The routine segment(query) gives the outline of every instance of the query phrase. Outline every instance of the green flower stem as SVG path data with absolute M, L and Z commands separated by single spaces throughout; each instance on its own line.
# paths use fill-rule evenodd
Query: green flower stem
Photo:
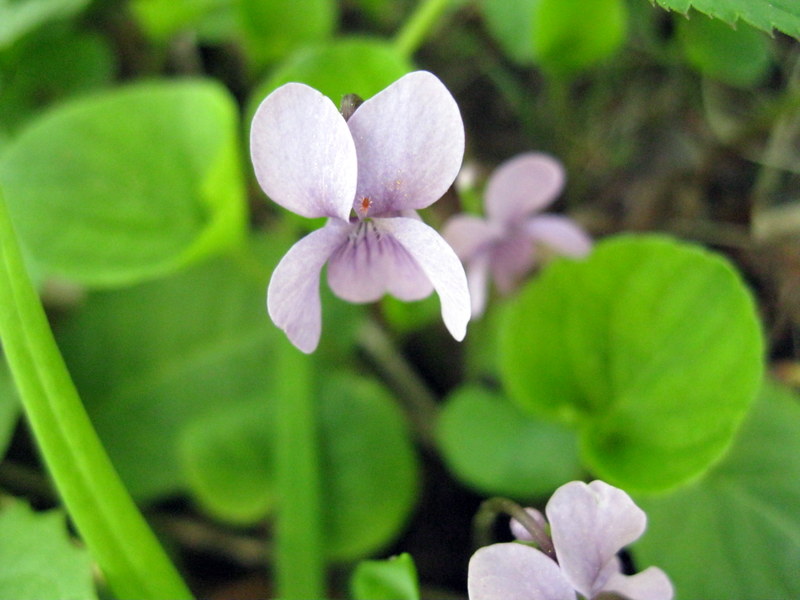
M 317 407 L 315 403 L 313 357 L 302 354 L 285 340 L 277 352 L 274 368 L 280 373 L 280 387 L 274 400 L 277 404 L 276 474 L 278 505 L 275 536 L 275 574 L 278 596 L 283 600 L 295 600 L 320 599 L 325 597 L 325 564 L 322 529 L 319 454 L 319 441 L 317 433 Z
M 54 340 L 41 303 L 26 271 L 4 199 L 0 193 L 0 338 L 29 423 L 54 482 L 72 519 L 117 597 L 137 599 L 192 598 L 190 593 L 121 482 L 89 420 Z
M 405 56 L 410 57 L 417 50 L 436 23 L 451 5 L 454 0 L 421 0 L 418 6 L 395 37 L 394 44 L 398 52 Z

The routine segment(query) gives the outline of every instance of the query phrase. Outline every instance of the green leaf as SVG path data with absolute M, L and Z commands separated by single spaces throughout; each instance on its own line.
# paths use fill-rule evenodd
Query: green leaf
M 611 56 L 624 42 L 627 29 L 627 12 L 624 0 L 594 0 L 590 3 L 583 0 L 537 0 L 534 13 L 533 42 L 533 51 L 536 61 L 543 69 L 557 75 L 569 76 L 594 65 Z
M 155 40 L 163 42 L 181 31 L 194 29 L 202 40 L 216 41 L 231 36 L 236 29 L 236 0 L 133 0 L 130 5 L 131 10 L 145 32 Z
M 663 7 L 686 14 L 691 7 L 711 17 L 718 18 L 730 24 L 735 24 L 739 19 L 770 34 L 775 28 L 795 38 L 800 38 L 800 4 L 794 0 L 654 0 Z
M 331 98 L 335 105 L 339 106 L 342 96 L 353 93 L 367 99 L 413 69 L 413 65 L 390 44 L 381 40 L 364 38 L 340 38 L 333 42 L 298 52 L 277 68 L 269 78 L 254 91 L 249 104 L 250 120 L 260 102 L 272 91 L 281 85 L 294 81 L 307 84 Z
M 97 598 L 92 579 L 92 562 L 87 551 L 78 547 L 70 541 L 63 513 L 55 510 L 37 514 L 33 512 L 26 503 L 15 501 L 0 509 L 0 562 L 2 569 L 0 576 L 0 597 L 21 600 L 38 600 L 42 598 L 69 598 L 77 600 L 93 600 Z
M 684 54 L 689 64 L 708 77 L 739 87 L 753 87 L 765 78 L 768 72 L 771 60 L 769 39 L 761 33 L 743 23 L 735 29 L 723 22 L 707 18 L 696 13 L 688 19 L 677 19 L 678 37 Z
M 417 573 L 413 558 L 406 553 L 383 560 L 368 560 L 360 562 L 353 573 L 351 580 L 351 589 L 354 600 L 419 600 L 420 596 Z
M 508 496 L 522 501 L 545 496 L 561 484 L 581 477 L 582 471 L 578 456 L 575 434 L 562 426 L 531 417 L 498 395 L 477 387 L 464 387 L 452 395 L 444 406 L 438 423 L 437 436 L 443 457 L 450 468 L 465 482 L 484 494 Z
M 337 4 L 331 0 L 305 0 L 299 3 L 294 0 L 238 0 L 241 23 L 249 53 L 259 62 L 272 62 L 304 46 L 323 41 L 334 32 L 337 22 Z
M 227 90 L 210 81 L 147 82 L 65 104 L 31 124 L 6 150 L 0 162 L 0 181 L 4 185 L 10 209 L 24 246 L 39 267 L 48 272 L 93 285 L 123 285 L 171 272 L 190 262 L 239 242 L 245 230 L 244 192 L 239 157 L 236 105 Z
M 511 306 L 501 337 L 501 368 L 508 393 L 522 408 L 579 427 L 581 438 L 581 456 L 597 476 L 628 489 L 657 491 L 682 484 L 709 468 L 724 453 L 755 395 L 761 377 L 763 340 L 753 302 L 739 275 L 724 259 L 695 246 L 656 236 L 623 236 L 603 241 L 585 262 L 557 262 L 547 269 L 539 281 L 532 283 Z
M 635 560 L 645 565 L 654 564 L 664 569 L 675 584 L 678 598 L 715 598 L 721 600 L 788 598 L 800 597 L 800 580 L 797 576 L 797 566 L 800 562 L 800 465 L 800 401 L 796 394 L 767 381 L 758 400 L 727 456 L 700 480 L 691 486 L 665 496 L 636 499 L 648 515 L 648 531 L 634 547 Z
M 502 48 L 508 57 L 521 64 L 528 64 L 533 62 L 534 56 L 532 34 L 534 27 L 534 13 L 539 0 L 485 0 L 478 4 L 483 13 L 487 28 L 495 40 Z
M 0 461 L 4 456 L 19 418 L 20 408 L 18 400 L 10 374 L 4 361 L 0 361 Z
M 49 21 L 68 17 L 80 11 L 88 4 L 88 0 L 0 0 L 0 51 L 10 46 L 22 36 Z
M 59 343 L 99 435 L 132 494 L 142 502 L 183 490 L 186 481 L 178 459 L 178 444 L 184 429 L 193 421 L 270 397 L 278 376 L 270 367 L 275 345 L 282 333 L 270 321 L 264 306 L 267 272 L 250 272 L 251 263 L 221 257 L 171 277 L 122 290 L 98 292 L 89 296 L 83 308 L 59 332 Z M 274 231 L 255 248 L 256 268 L 276 264 L 287 243 L 286 234 Z

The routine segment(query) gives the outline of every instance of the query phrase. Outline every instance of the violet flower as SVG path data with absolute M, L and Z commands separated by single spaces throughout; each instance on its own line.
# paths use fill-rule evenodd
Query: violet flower
M 487 182 L 484 200 L 487 219 L 465 214 L 452 217 L 445 225 L 443 235 L 466 265 L 472 305 L 472 315 L 476 317 L 483 313 L 486 302 L 489 275 L 491 275 L 499 291 L 505 295 L 513 290 L 520 281 L 541 259 L 542 250 L 549 250 L 558 254 L 575 257 L 585 256 L 591 250 L 591 238 L 569 218 L 550 214 L 531 216 L 551 204 L 562 190 L 565 178 L 563 167 L 552 157 L 539 153 L 524 153 L 504 162 L 492 173 Z
M 309 354 L 317 347 L 321 330 L 319 276 L 326 263 L 328 283 L 336 296 L 356 304 L 378 300 L 385 292 L 407 301 L 422 299 L 436 289 L 439 296 L 444 323 L 457 341 L 463 339 L 470 316 L 470 304 L 465 272 L 454 251 L 435 230 L 423 223 L 414 210 L 430 206 L 446 192 L 458 173 L 464 152 L 464 130 L 458 107 L 443 83 L 431 73 L 421 71 L 408 74 L 356 108 L 346 121 L 328 97 L 305 85 L 291 82 L 275 90 L 259 105 L 251 128 L 251 154 L 258 182 L 271 200 L 304 217 L 330 217 L 325 225 L 297 242 L 274 269 L 268 289 L 267 303 L 270 316 L 300 350 Z
M 640 537 L 646 528 L 646 516 L 625 492 L 601 481 L 586 483 L 575 481 L 561 486 L 550 499 L 545 510 L 549 522 L 555 560 L 537 548 L 521 543 L 500 543 L 481 548 L 472 557 L 469 564 L 468 587 L 470 600 L 575 600 L 577 594 L 589 600 L 606 595 L 616 595 L 632 600 L 670 600 L 673 596 L 673 588 L 666 574 L 654 566 L 630 577 L 622 574 L 617 552 Z M 511 530 L 519 533 L 519 524 Z

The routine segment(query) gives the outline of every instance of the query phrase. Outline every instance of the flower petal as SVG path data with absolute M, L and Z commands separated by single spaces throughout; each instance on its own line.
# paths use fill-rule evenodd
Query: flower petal
M 509 523 L 509 527 L 512 534 L 517 540 L 524 541 L 533 541 L 534 539 L 531 533 L 516 519 L 512 518 Z M 543 514 L 537 509 L 530 507 L 525 507 L 525 512 L 541 527 L 542 531 L 546 531 L 547 527 L 547 523 Z
M 517 219 L 542 209 L 551 203 L 562 190 L 565 179 L 564 170 L 560 162 L 546 154 L 538 153 L 526 153 L 517 156 L 501 164 L 492 174 L 487 183 L 484 202 L 487 216 L 490 220 L 508 224 L 512 224 Z
M 470 559 L 468 571 L 468 593 L 470 600 L 575 600 L 575 593 L 571 586 L 563 577 L 556 562 L 551 559 L 537 549 L 519 543 L 501 543 L 480 548 Z
M 488 253 L 482 253 L 475 256 L 467 262 L 466 270 L 468 286 L 471 302 L 471 315 L 473 319 L 481 316 L 485 309 L 488 292 L 488 282 L 490 270 L 490 257 Z
M 520 282 L 531 270 L 535 264 L 535 250 L 533 241 L 526 233 L 518 230 L 491 247 L 491 257 L 490 268 L 495 282 L 499 291 L 503 294 L 508 294 L 514 290 Z
M 613 560 L 619 550 L 640 537 L 646 526 L 646 515 L 624 491 L 600 481 L 593 481 L 589 485 L 575 480 L 558 488 L 546 505 L 546 514 L 551 526 L 551 533 L 559 563 L 563 574 L 579 593 L 590 599 L 601 590 L 611 572 L 603 567 Z
M 292 343 L 305 353 L 313 352 L 318 344 L 321 331 L 321 309 L 319 291 L 319 278 L 322 267 L 338 246 L 345 242 L 350 229 L 350 224 L 332 219 L 322 228 L 311 233 L 293 245 L 274 270 L 268 287 L 267 298 L 268 311 L 274 323 L 285 332 Z
M 443 320 L 447 328 L 456 340 L 461 341 L 466 334 L 466 326 L 470 318 L 471 306 L 466 276 L 462 265 L 454 251 L 434 229 L 418 220 L 404 217 L 396 217 L 379 220 L 381 229 L 391 234 L 408 252 L 412 256 L 431 283 L 439 296 Z
M 559 254 L 578 258 L 588 255 L 592 247 L 592 240 L 586 232 L 571 219 L 558 215 L 545 214 L 534 217 L 526 223 L 525 229 L 536 244 L 544 244 Z
M 349 217 L 355 193 L 357 177 L 357 162 L 354 144 L 346 123 L 330 99 L 312 88 L 298 83 L 288 83 L 273 91 L 260 105 L 253 119 L 250 136 L 251 156 L 256 176 L 263 190 L 271 199 L 285 208 L 305 217 L 337 217 L 346 221 Z
M 476 253 L 488 246 L 496 240 L 501 238 L 504 232 L 504 228 L 473 215 L 465 214 L 458 214 L 448 219 L 442 229 L 442 236 L 462 260 L 468 260 Z
M 427 72 L 419 71 L 406 75 L 361 105 L 347 122 L 355 142 L 358 159 L 358 183 L 354 208 L 363 215 L 363 198 L 369 198 L 368 216 L 376 217 L 385 216 L 406 209 L 417 209 L 429 206 L 444 194 L 457 176 L 464 154 L 464 129 L 459 110 L 452 96 L 439 79 Z
M 327 270 L 328 283 L 336 295 L 345 300 L 356 303 L 371 302 L 379 299 L 387 292 L 402 300 L 408 301 L 426 298 L 433 290 L 433 286 L 425 274 L 403 245 L 381 227 L 381 223 L 389 219 L 374 219 L 353 224 L 353 229 L 346 243 L 339 247 L 329 260 Z
M 660 569 L 656 567 L 650 567 L 640 573 L 630 576 L 619 573 L 612 575 L 603 588 L 603 591 L 619 594 L 630 600 L 671 600 L 674 595 L 674 589 L 667 575 Z

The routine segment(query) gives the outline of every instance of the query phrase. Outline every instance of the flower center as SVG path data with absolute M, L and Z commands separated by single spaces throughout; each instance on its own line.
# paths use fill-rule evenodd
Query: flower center
M 361 199 L 358 212 L 360 213 L 361 218 L 366 218 L 369 209 L 372 205 L 372 201 L 369 197 L 365 197 Z

